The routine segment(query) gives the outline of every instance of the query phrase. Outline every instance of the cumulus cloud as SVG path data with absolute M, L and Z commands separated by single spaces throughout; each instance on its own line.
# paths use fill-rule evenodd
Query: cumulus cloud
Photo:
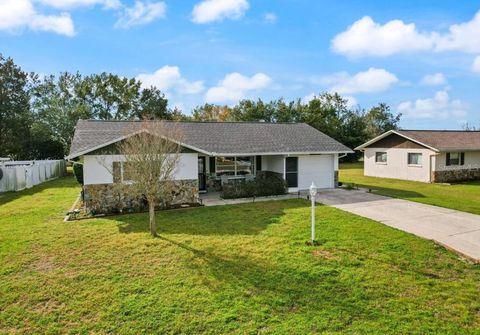
M 164 18 L 166 13 L 166 5 L 163 1 L 159 2 L 148 2 L 136 1 L 132 7 L 125 7 L 121 16 L 117 22 L 116 21 L 115 27 L 120 28 L 129 28 L 133 26 L 142 25 L 147 24 L 157 19 Z
M 321 84 L 330 86 L 330 91 L 339 93 L 340 94 L 344 94 L 365 93 L 380 92 L 386 90 L 399 81 L 399 79 L 393 74 L 383 69 L 374 68 L 370 68 L 366 71 L 351 75 L 346 72 L 339 72 L 328 76 L 322 77 L 316 81 Z
M 468 108 L 468 105 L 460 100 L 451 100 L 448 93 L 445 91 L 437 91 L 433 98 L 422 99 L 418 99 L 414 101 L 406 101 L 399 104 L 397 108 L 397 111 L 403 114 L 405 118 L 420 119 L 444 119 L 451 118 L 462 119 L 466 117 Z
M 204 85 L 203 81 L 189 81 L 182 76 L 179 67 L 166 65 L 150 74 L 146 73 L 137 75 L 136 79 L 142 82 L 142 86 L 145 87 L 155 86 L 166 94 L 173 90 L 181 94 L 197 94 L 204 90 Z
M 245 98 L 248 92 L 268 88 L 272 83 L 272 79 L 267 75 L 262 73 L 258 73 L 250 77 L 237 73 L 229 73 L 218 84 L 218 85 L 209 89 L 206 94 L 205 98 L 207 102 L 214 103 L 233 101 L 237 101 L 243 98 Z
M 102 8 L 109 9 L 115 9 L 121 7 L 121 2 L 118 0 L 36 0 L 39 2 L 47 6 L 59 9 L 69 9 L 77 7 L 100 5 L 104 7 Z
M 477 56 L 474 60 L 472 66 L 472 70 L 477 73 L 480 73 L 480 56 Z
M 4 0 L 0 2 L 0 30 L 9 31 L 19 31 L 26 28 L 36 31 L 47 31 L 68 36 L 72 36 L 75 34 L 73 21 L 68 13 L 61 13 L 58 15 L 43 15 L 37 12 L 30 0 Z
M 221 21 L 225 19 L 238 19 L 242 17 L 249 8 L 249 4 L 247 0 L 204 0 L 194 6 L 192 14 L 192 21 L 199 24 L 209 23 L 217 21 Z
M 420 82 L 422 85 L 433 86 L 443 85 L 447 83 L 446 77 L 441 73 L 437 73 L 433 74 L 428 74 L 423 77 Z
M 400 20 L 394 20 L 382 25 L 375 22 L 370 16 L 366 16 L 357 21 L 344 32 L 340 33 L 333 39 L 332 44 L 333 49 L 338 53 L 350 56 L 361 56 L 365 55 L 380 56 L 387 56 L 398 53 L 428 50 L 432 48 L 433 44 L 431 36 L 418 32 L 414 23 L 406 24 Z
M 448 32 L 442 33 L 433 31 L 429 32 L 423 32 L 419 31 L 414 23 L 406 23 L 401 20 L 393 20 L 388 22 L 383 25 L 374 21 L 371 17 L 366 16 L 355 22 L 345 31 L 335 36 L 332 42 L 332 47 L 335 52 L 349 56 L 388 56 L 401 53 L 409 53 L 421 51 L 431 51 L 435 52 L 448 51 L 458 51 L 468 53 L 480 53 L 480 10 L 470 21 L 450 26 Z

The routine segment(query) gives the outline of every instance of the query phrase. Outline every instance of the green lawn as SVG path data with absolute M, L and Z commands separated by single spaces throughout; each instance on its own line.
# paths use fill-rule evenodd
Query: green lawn
M 63 223 L 62 216 L 77 196 L 79 188 L 71 177 L 43 184 L 29 191 L 0 196 L 0 333 L 53 333 L 138 334 L 142 333 L 209 334 L 299 334 L 320 333 L 339 334 L 390 333 L 445 334 L 480 334 L 480 268 L 460 260 L 452 253 L 430 242 L 366 219 L 325 206 L 317 206 L 317 231 L 324 245 L 310 248 L 304 244 L 309 235 L 309 203 L 301 199 L 193 209 L 158 213 L 159 239 L 149 237 L 146 214 L 140 214 Z
M 480 214 L 480 181 L 461 183 L 449 185 L 445 184 L 434 184 L 394 179 L 367 177 L 363 175 L 363 163 L 347 163 L 340 165 L 340 181 L 347 183 L 354 183 L 366 187 L 374 189 L 374 193 L 391 197 L 400 198 L 427 204 L 448 208 L 455 209 L 476 214 Z

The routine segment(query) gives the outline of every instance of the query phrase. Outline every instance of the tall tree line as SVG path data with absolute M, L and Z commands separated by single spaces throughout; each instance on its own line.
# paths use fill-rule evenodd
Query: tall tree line
M 382 103 L 367 110 L 349 107 L 346 100 L 337 94 L 326 93 L 318 95 L 308 102 L 279 99 L 267 102 L 260 100 L 243 100 L 234 106 L 222 106 L 207 104 L 195 108 L 189 115 L 175 108 L 169 108 L 167 99 L 163 93 L 155 87 L 143 88 L 138 80 L 109 73 L 95 74 L 84 76 L 79 73 L 70 73 L 66 72 L 41 78 L 37 74 L 24 72 L 11 58 L 4 58 L 0 53 L 0 157 L 10 157 L 14 159 L 33 159 L 62 158 L 68 153 L 76 122 L 80 119 L 119 120 L 160 119 L 166 120 L 229 121 L 305 122 L 352 148 L 385 131 L 398 128 L 401 115 L 392 114 L 388 106 Z

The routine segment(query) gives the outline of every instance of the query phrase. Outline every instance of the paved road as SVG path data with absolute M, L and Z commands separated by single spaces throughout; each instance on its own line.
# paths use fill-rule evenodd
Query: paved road
M 476 215 L 435 206 L 422 204 L 405 200 L 390 198 L 372 194 L 362 190 L 356 191 L 336 190 L 321 191 L 317 196 L 317 201 L 382 223 L 387 225 L 416 235 L 424 238 L 433 240 L 475 261 L 480 263 L 480 215 Z

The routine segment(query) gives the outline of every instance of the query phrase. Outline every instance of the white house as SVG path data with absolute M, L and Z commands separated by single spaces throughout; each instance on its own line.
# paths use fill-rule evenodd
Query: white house
M 391 130 L 354 149 L 364 151 L 364 172 L 365 176 L 400 179 L 427 182 L 456 182 L 476 179 L 480 179 L 480 131 L 446 131 L 424 130 Z
M 163 124 L 179 127 L 182 134 L 182 150 L 179 167 L 175 175 L 175 180 L 189 187 L 190 191 L 178 197 L 178 202 L 189 202 L 197 196 L 199 192 L 207 192 L 212 183 L 218 180 L 253 178 L 260 171 L 270 171 L 280 174 L 287 182 L 289 192 L 306 190 L 313 181 L 319 188 L 334 188 L 338 178 L 338 160 L 340 155 L 352 152 L 350 149 L 307 124 L 301 123 L 229 122 L 171 122 Z M 77 123 L 68 160 L 77 160 L 83 164 L 84 182 L 84 194 L 87 206 L 95 207 L 97 212 L 113 207 L 112 202 L 126 195 L 112 195 L 113 183 L 126 183 L 122 164 L 126 158 L 105 149 L 110 148 L 130 134 L 135 133 L 135 127 L 141 123 L 137 121 L 111 121 L 81 120 Z

